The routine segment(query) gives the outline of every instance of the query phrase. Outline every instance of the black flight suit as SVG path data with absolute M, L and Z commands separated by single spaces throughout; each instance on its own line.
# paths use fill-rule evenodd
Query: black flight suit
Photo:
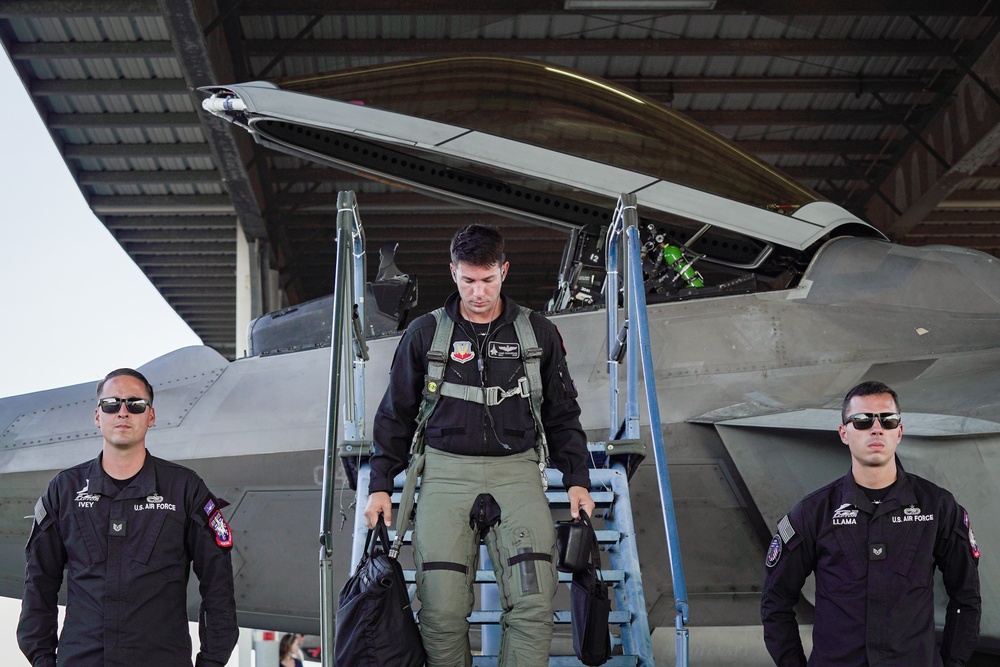
M 970 658 L 978 639 L 981 611 L 978 565 L 979 552 L 967 514 L 949 492 L 920 477 L 906 474 L 897 458 L 897 482 L 879 505 L 874 505 L 849 474 L 803 499 L 781 523 L 769 550 L 761 610 L 766 646 L 778 667 L 921 667 L 962 665 Z M 793 610 L 808 574 L 817 573 L 812 653 L 807 664 Z M 942 573 L 949 600 L 940 656 L 935 649 L 933 585 L 935 565 Z
M 196 667 L 214 667 L 226 664 L 238 638 L 231 557 L 232 536 L 219 510 L 227 503 L 213 496 L 202 480 L 189 469 L 147 454 L 143 467 L 129 485 L 120 491 L 101 466 L 101 457 L 57 474 L 36 506 L 33 527 L 26 549 L 26 583 L 17 635 L 19 645 L 34 667 L 58 667 L 191 667 L 191 642 L 186 609 L 186 589 L 192 561 L 203 599 L 199 616 L 200 647 Z M 67 572 L 67 614 L 58 642 L 56 637 L 57 597 L 65 568 Z

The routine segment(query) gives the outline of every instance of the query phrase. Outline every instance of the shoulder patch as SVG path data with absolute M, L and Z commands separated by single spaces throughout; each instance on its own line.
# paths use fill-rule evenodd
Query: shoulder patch
M 963 516 L 963 521 L 968 530 L 968 537 L 972 556 L 978 560 L 980 557 L 980 550 L 974 535 L 970 519 L 967 511 L 963 510 L 964 518 Z
M 782 539 L 779 534 L 775 534 L 770 544 L 765 561 L 765 563 L 768 568 L 773 568 L 779 561 L 782 551 Z
M 40 496 L 35 505 L 33 514 L 35 523 L 40 525 L 44 520 L 47 514 L 44 504 Z
M 222 514 L 221 510 L 217 509 L 209 519 L 209 526 L 215 534 L 218 546 L 223 547 L 232 547 L 233 544 L 231 530 Z
M 778 522 L 778 533 L 785 544 L 786 544 L 794 537 L 796 533 L 790 522 L 787 514 Z

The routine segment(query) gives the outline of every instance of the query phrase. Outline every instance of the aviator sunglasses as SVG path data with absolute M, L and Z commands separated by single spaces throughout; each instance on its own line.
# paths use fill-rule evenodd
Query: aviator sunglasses
M 852 424 L 855 429 L 862 430 L 870 429 L 873 425 L 876 417 L 884 429 L 894 429 L 900 424 L 901 418 L 900 414 L 896 413 L 857 413 L 849 416 L 844 424 Z
M 120 410 L 121 404 L 124 402 L 128 412 L 132 414 L 141 414 L 145 412 L 147 407 L 151 406 L 151 401 L 143 398 L 129 398 L 107 397 L 99 399 L 99 407 L 101 411 L 107 414 L 117 414 Z

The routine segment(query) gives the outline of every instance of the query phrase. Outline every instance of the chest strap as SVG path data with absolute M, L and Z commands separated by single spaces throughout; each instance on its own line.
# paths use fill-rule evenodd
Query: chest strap
M 518 385 L 508 391 L 498 386 L 484 387 L 451 383 L 445 383 L 439 387 L 439 395 L 491 406 L 499 405 L 507 398 L 513 397 L 530 398 L 529 381 L 525 375 L 518 380 Z

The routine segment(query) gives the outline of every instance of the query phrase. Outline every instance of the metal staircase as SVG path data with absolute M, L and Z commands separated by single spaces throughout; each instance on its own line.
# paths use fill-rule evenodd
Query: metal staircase
M 648 667 L 654 665 L 634 528 L 628 478 L 647 450 L 639 438 L 638 365 L 642 359 L 645 395 L 651 425 L 660 423 L 649 348 L 634 195 L 622 195 L 606 244 L 608 275 L 605 293 L 618 294 L 618 261 L 624 262 L 625 323 L 618 325 L 618 308 L 608 308 L 608 355 L 610 420 L 609 441 L 588 443 L 591 454 L 591 496 L 597 504 L 594 515 L 605 523 L 597 533 L 601 547 L 603 579 L 612 585 L 615 601 L 609 622 L 614 655 L 606 665 Z M 338 199 L 338 246 L 331 358 L 330 390 L 321 528 L 321 629 L 323 645 L 333 646 L 336 595 L 332 575 L 334 464 L 336 456 L 349 461 L 357 490 L 351 570 L 360 559 L 367 532 L 363 516 L 370 473 L 366 458 L 371 448 L 364 435 L 364 362 L 368 359 L 362 329 L 356 322 L 364 322 L 364 300 L 355 297 L 364 293 L 364 238 L 353 192 L 342 192 Z M 688 665 L 688 609 L 672 497 L 666 470 L 665 448 L 659 428 L 652 428 L 651 433 L 676 601 L 677 667 Z M 473 659 L 475 667 L 495 667 L 498 663 L 500 606 L 495 577 L 484 546 L 475 580 L 479 588 L 480 608 L 469 616 L 470 624 L 481 626 L 482 652 Z M 549 507 L 565 510 L 569 505 L 559 470 L 547 470 Z M 625 415 L 619 419 L 618 366 L 626 369 Z M 582 665 L 574 655 L 553 655 L 548 663 L 553 666 Z M 406 473 L 397 476 L 392 501 L 396 515 Z M 555 611 L 555 624 L 571 624 L 571 613 L 567 610 Z M 415 573 L 412 569 L 404 571 L 413 597 Z M 324 652 L 324 667 L 332 667 L 332 651 Z M 568 584 L 572 576 L 560 572 L 560 582 Z M 343 423 L 343 439 L 338 438 L 339 424 Z M 345 335 L 353 319 L 352 336 Z M 341 385 L 348 396 L 340 400 Z M 408 532 L 403 543 L 411 543 Z M 346 414 L 340 418 L 341 403 Z

